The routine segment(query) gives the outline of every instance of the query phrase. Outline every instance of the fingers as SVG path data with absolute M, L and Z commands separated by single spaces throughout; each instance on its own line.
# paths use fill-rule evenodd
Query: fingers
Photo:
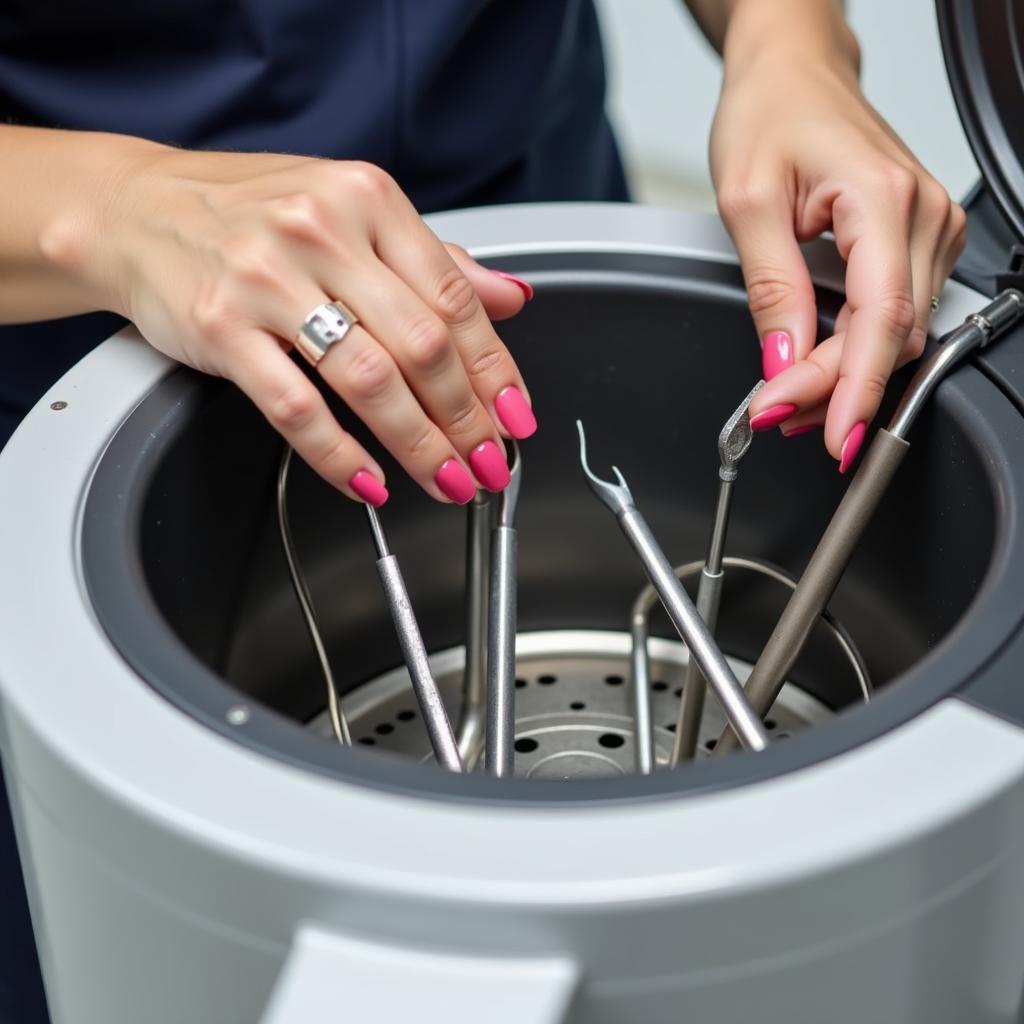
M 910 252 L 915 322 L 902 351 L 897 358 L 897 366 L 920 356 L 924 350 L 932 315 L 932 297 L 941 294 L 942 284 L 937 284 L 937 271 L 944 266 L 946 253 L 943 245 L 948 224 L 952 218 L 952 204 L 945 190 L 930 176 L 919 182 Z
M 962 210 L 951 203 L 945 189 L 929 176 L 900 167 L 891 171 L 883 189 L 877 186 L 859 199 L 844 195 L 834 205 L 836 236 L 840 251 L 847 259 L 847 304 L 850 314 L 845 326 L 846 337 L 836 387 L 829 405 L 825 436 L 827 448 L 842 462 L 851 437 L 862 437 L 866 425 L 875 416 L 891 371 L 918 357 L 924 349 L 932 313 L 931 298 L 940 294 L 945 281 L 963 247 L 965 219 Z M 877 199 L 884 194 L 888 201 L 884 210 Z
M 778 425 L 786 437 L 798 436 L 816 429 L 827 421 L 830 407 L 828 403 L 841 373 L 841 368 L 849 337 L 843 333 L 829 338 L 815 349 L 809 358 L 796 364 L 765 385 L 751 404 L 751 427 L 758 431 Z M 858 455 L 866 434 L 867 422 L 863 421 L 853 427 L 842 443 L 838 456 L 840 473 L 846 473 Z M 760 406 L 771 403 L 766 411 L 759 412 Z
M 747 289 L 749 305 L 762 346 L 763 374 L 767 381 L 810 353 L 816 341 L 817 313 L 812 281 L 795 235 L 792 201 L 780 187 L 752 184 L 726 185 L 719 189 L 719 205 L 723 218 L 738 251 Z
M 504 345 L 500 342 L 474 286 L 388 174 L 365 163 L 324 166 L 326 189 L 316 201 L 278 203 L 277 217 L 300 250 L 302 263 L 312 270 L 323 292 L 343 302 L 359 315 L 364 326 L 394 359 L 413 392 L 438 419 L 438 426 L 465 450 L 465 439 L 477 434 L 477 445 L 492 437 L 498 447 L 502 432 L 522 439 L 536 429 L 523 379 Z M 528 285 L 506 280 L 482 268 L 463 253 L 458 257 L 504 316 L 522 307 Z M 481 433 L 479 404 L 494 425 Z
M 911 216 L 916 195 L 916 179 L 908 172 L 892 184 L 883 207 L 877 188 L 869 195 L 842 195 L 833 206 L 837 245 L 847 261 L 846 294 L 850 315 L 840 362 L 839 378 L 831 400 L 825 426 L 825 446 L 840 462 L 851 439 L 860 438 L 876 413 L 890 375 L 917 321 L 910 249 Z
M 445 242 L 445 247 L 452 259 L 472 285 L 482 303 L 487 316 L 492 320 L 503 320 L 515 315 L 533 298 L 533 287 L 523 279 L 499 270 L 494 270 L 481 266 L 461 246 Z
M 851 311 L 848 304 L 844 302 L 838 313 L 834 325 L 833 334 L 844 334 L 848 328 Z
M 965 248 L 967 219 L 965 212 L 960 205 L 952 202 L 939 245 L 939 253 L 933 270 L 932 295 L 940 296 L 948 279 Z
M 840 376 L 840 369 L 851 313 L 849 306 L 844 304 L 835 320 L 835 334 L 818 345 L 807 359 L 796 364 L 766 384 L 750 403 L 750 415 L 753 422 L 766 412 L 788 406 L 795 407 L 794 411 L 779 422 L 781 432 L 788 437 L 797 436 L 824 425 L 830 400 Z M 906 347 L 897 360 L 894 369 L 898 369 L 918 356 Z
M 482 423 L 482 433 L 468 435 L 474 439 L 471 450 L 464 442 L 465 461 L 411 389 L 396 359 L 362 321 L 350 328 L 342 340 L 332 345 L 316 366 L 319 373 L 419 485 L 437 500 L 464 504 L 474 496 L 477 485 L 465 464 L 468 460 L 479 483 L 490 490 L 500 490 L 508 484 L 509 473 L 505 456 L 492 424 L 470 389 L 465 422 Z M 287 338 L 310 310 L 330 299 L 297 279 L 282 286 L 282 292 L 295 298 L 267 309 L 268 331 L 279 338 Z M 376 310 L 382 297 L 374 293 L 371 274 L 360 291 L 367 311 Z M 380 316 L 370 313 L 371 322 L 380 326 Z M 393 293 L 388 293 L 383 300 L 397 301 Z
M 417 483 L 438 500 L 450 500 L 463 505 L 473 497 L 476 485 L 449 439 L 428 415 L 407 384 L 394 357 L 364 329 L 357 325 L 351 329 L 341 342 L 330 348 L 317 367 L 326 382 L 367 426 Z M 508 484 L 508 470 L 504 454 L 492 440 L 486 440 L 470 453 L 470 461 L 481 484 L 493 490 L 499 490 Z
M 473 387 L 445 321 L 432 310 L 400 279 L 380 262 L 370 267 L 361 267 L 343 274 L 336 288 L 342 295 L 353 295 L 362 326 L 382 349 L 374 358 L 380 360 L 387 354 L 389 367 L 393 366 L 400 375 L 404 393 L 408 392 L 454 450 L 472 466 L 475 460 L 474 452 L 486 443 L 505 457 L 504 445 L 497 427 Z M 480 482 L 486 486 L 496 478 L 490 476 Z M 393 400 L 396 392 L 392 389 L 387 398 Z
M 496 335 L 488 315 L 509 316 L 520 310 L 532 291 L 527 283 L 484 269 L 456 246 L 448 250 L 428 229 L 390 175 L 366 163 L 251 154 L 192 155 L 157 177 L 179 201 L 172 208 L 149 211 L 160 226 L 143 237 L 157 255 L 146 260 L 150 272 L 133 315 L 152 344 L 197 368 L 229 376 L 240 384 L 293 444 L 329 480 L 355 497 L 361 484 L 356 461 L 384 488 L 379 468 L 335 423 L 317 389 L 285 355 L 309 311 L 334 299 L 344 303 L 362 319 L 319 362 L 320 373 L 423 487 L 435 497 L 462 502 L 472 497 L 477 483 L 496 491 L 509 481 L 502 436 L 526 437 L 537 428 L 526 388 L 509 352 Z
M 879 380 L 872 385 L 880 395 L 891 370 L 898 369 L 921 354 L 927 337 L 933 295 L 939 295 L 949 273 L 964 247 L 966 218 L 962 209 L 949 202 L 944 189 L 930 178 L 924 178 L 915 197 L 909 244 L 902 243 L 898 235 L 892 244 L 894 251 L 902 244 L 908 253 L 910 302 L 914 320 L 900 347 L 902 331 L 896 332 L 883 359 L 877 365 Z M 854 307 L 848 301 L 836 317 L 835 335 L 818 346 L 807 360 L 780 375 L 763 388 L 751 404 L 752 421 L 763 428 L 774 420 L 787 437 L 805 433 L 824 423 L 836 403 L 833 397 L 851 362 L 850 346 Z M 852 431 L 872 416 L 878 405 L 872 402 L 840 437 L 839 459 L 843 462 L 843 448 Z M 858 268 L 850 251 L 851 273 Z M 836 436 L 831 437 L 830 451 L 835 451 Z M 889 359 L 895 349 L 895 357 L 890 368 Z
M 814 432 L 820 431 L 823 426 L 827 413 L 827 404 L 823 403 L 812 408 L 794 415 L 782 425 L 780 429 L 784 437 L 791 438 Z
M 510 479 L 501 432 L 522 439 L 537 429 L 520 374 L 495 332 L 473 284 L 385 173 L 362 166 L 357 175 L 358 189 L 374 199 L 348 211 L 349 220 L 366 217 L 366 234 L 350 236 L 340 213 L 299 222 L 303 260 L 326 295 L 337 298 L 356 313 L 361 321 L 319 364 L 321 374 L 418 483 L 434 496 L 462 503 L 471 498 L 478 484 L 491 490 L 501 490 Z M 508 315 L 523 307 L 524 287 L 485 270 L 463 252 L 457 257 L 488 293 L 498 312 Z M 299 315 L 292 309 L 281 322 Z
M 792 427 L 810 422 L 823 423 L 825 410 L 838 381 L 846 334 L 839 333 L 825 340 L 813 350 L 808 358 L 795 364 L 764 385 L 750 404 L 751 425 L 761 430 L 780 424 L 783 432 L 789 434 Z M 809 415 L 812 410 L 822 412 L 821 419 L 815 419 Z
M 225 374 L 245 392 L 270 423 L 318 474 L 349 497 L 377 506 L 382 505 L 388 497 L 384 474 L 380 466 L 355 439 L 340 427 L 320 393 L 288 356 L 282 352 L 275 338 L 264 332 L 254 330 L 236 339 L 239 357 L 229 360 Z
M 493 420 L 513 437 L 528 437 L 536 428 L 526 386 L 510 353 L 498 337 L 473 286 L 404 197 L 392 218 L 382 220 L 376 225 L 375 249 L 382 262 L 407 284 L 420 299 L 446 326 L 473 388 Z M 500 403 L 498 395 L 506 396 Z

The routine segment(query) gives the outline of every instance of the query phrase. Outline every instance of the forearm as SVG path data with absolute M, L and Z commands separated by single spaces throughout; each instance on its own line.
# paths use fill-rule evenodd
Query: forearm
M 0 322 L 23 322 L 111 308 L 115 304 L 99 253 L 105 215 L 115 198 L 122 175 L 136 161 L 161 147 L 141 139 L 103 133 L 50 130 L 0 125 L 0 281 Z
M 796 60 L 814 53 L 823 53 L 847 63 L 855 72 L 859 69 L 859 47 L 843 16 L 844 0 L 686 0 L 688 6 L 708 40 L 725 59 L 726 69 L 743 64 L 764 52 L 793 53 Z

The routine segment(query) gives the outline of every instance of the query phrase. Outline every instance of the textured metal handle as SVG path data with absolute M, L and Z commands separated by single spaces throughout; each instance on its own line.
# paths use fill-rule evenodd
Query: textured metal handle
M 377 561 L 377 568 L 385 593 L 390 613 L 394 622 L 404 658 L 437 761 L 445 768 L 458 772 L 464 769 L 453 730 L 431 671 L 427 654 L 396 556 L 389 555 Z

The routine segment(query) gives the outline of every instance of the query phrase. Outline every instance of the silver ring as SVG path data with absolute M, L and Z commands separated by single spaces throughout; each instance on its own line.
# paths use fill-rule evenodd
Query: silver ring
M 308 314 L 295 338 L 296 347 L 306 360 L 315 367 L 331 346 L 343 340 L 353 326 L 359 322 L 359 318 L 341 303 L 336 301 L 319 305 Z
M 938 311 L 939 307 L 939 297 L 933 294 L 930 299 L 930 308 L 933 313 Z

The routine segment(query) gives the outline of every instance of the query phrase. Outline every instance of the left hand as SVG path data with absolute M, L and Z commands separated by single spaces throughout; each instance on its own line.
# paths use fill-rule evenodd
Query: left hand
M 753 424 L 764 429 L 780 423 L 785 434 L 823 424 L 825 445 L 844 472 L 857 454 L 867 424 L 874 418 L 892 370 L 922 353 L 930 320 L 932 296 L 938 296 L 965 243 L 965 215 L 865 99 L 858 86 L 856 49 L 843 54 L 782 41 L 777 48 L 762 38 L 757 47 L 736 45 L 743 58 L 731 61 L 727 46 L 725 82 L 711 138 L 711 162 L 720 210 L 739 252 L 753 317 L 762 343 L 765 376 L 769 381 L 750 405 Z M 811 279 L 798 244 L 831 229 L 846 266 L 846 298 L 832 336 L 816 346 L 817 311 Z

